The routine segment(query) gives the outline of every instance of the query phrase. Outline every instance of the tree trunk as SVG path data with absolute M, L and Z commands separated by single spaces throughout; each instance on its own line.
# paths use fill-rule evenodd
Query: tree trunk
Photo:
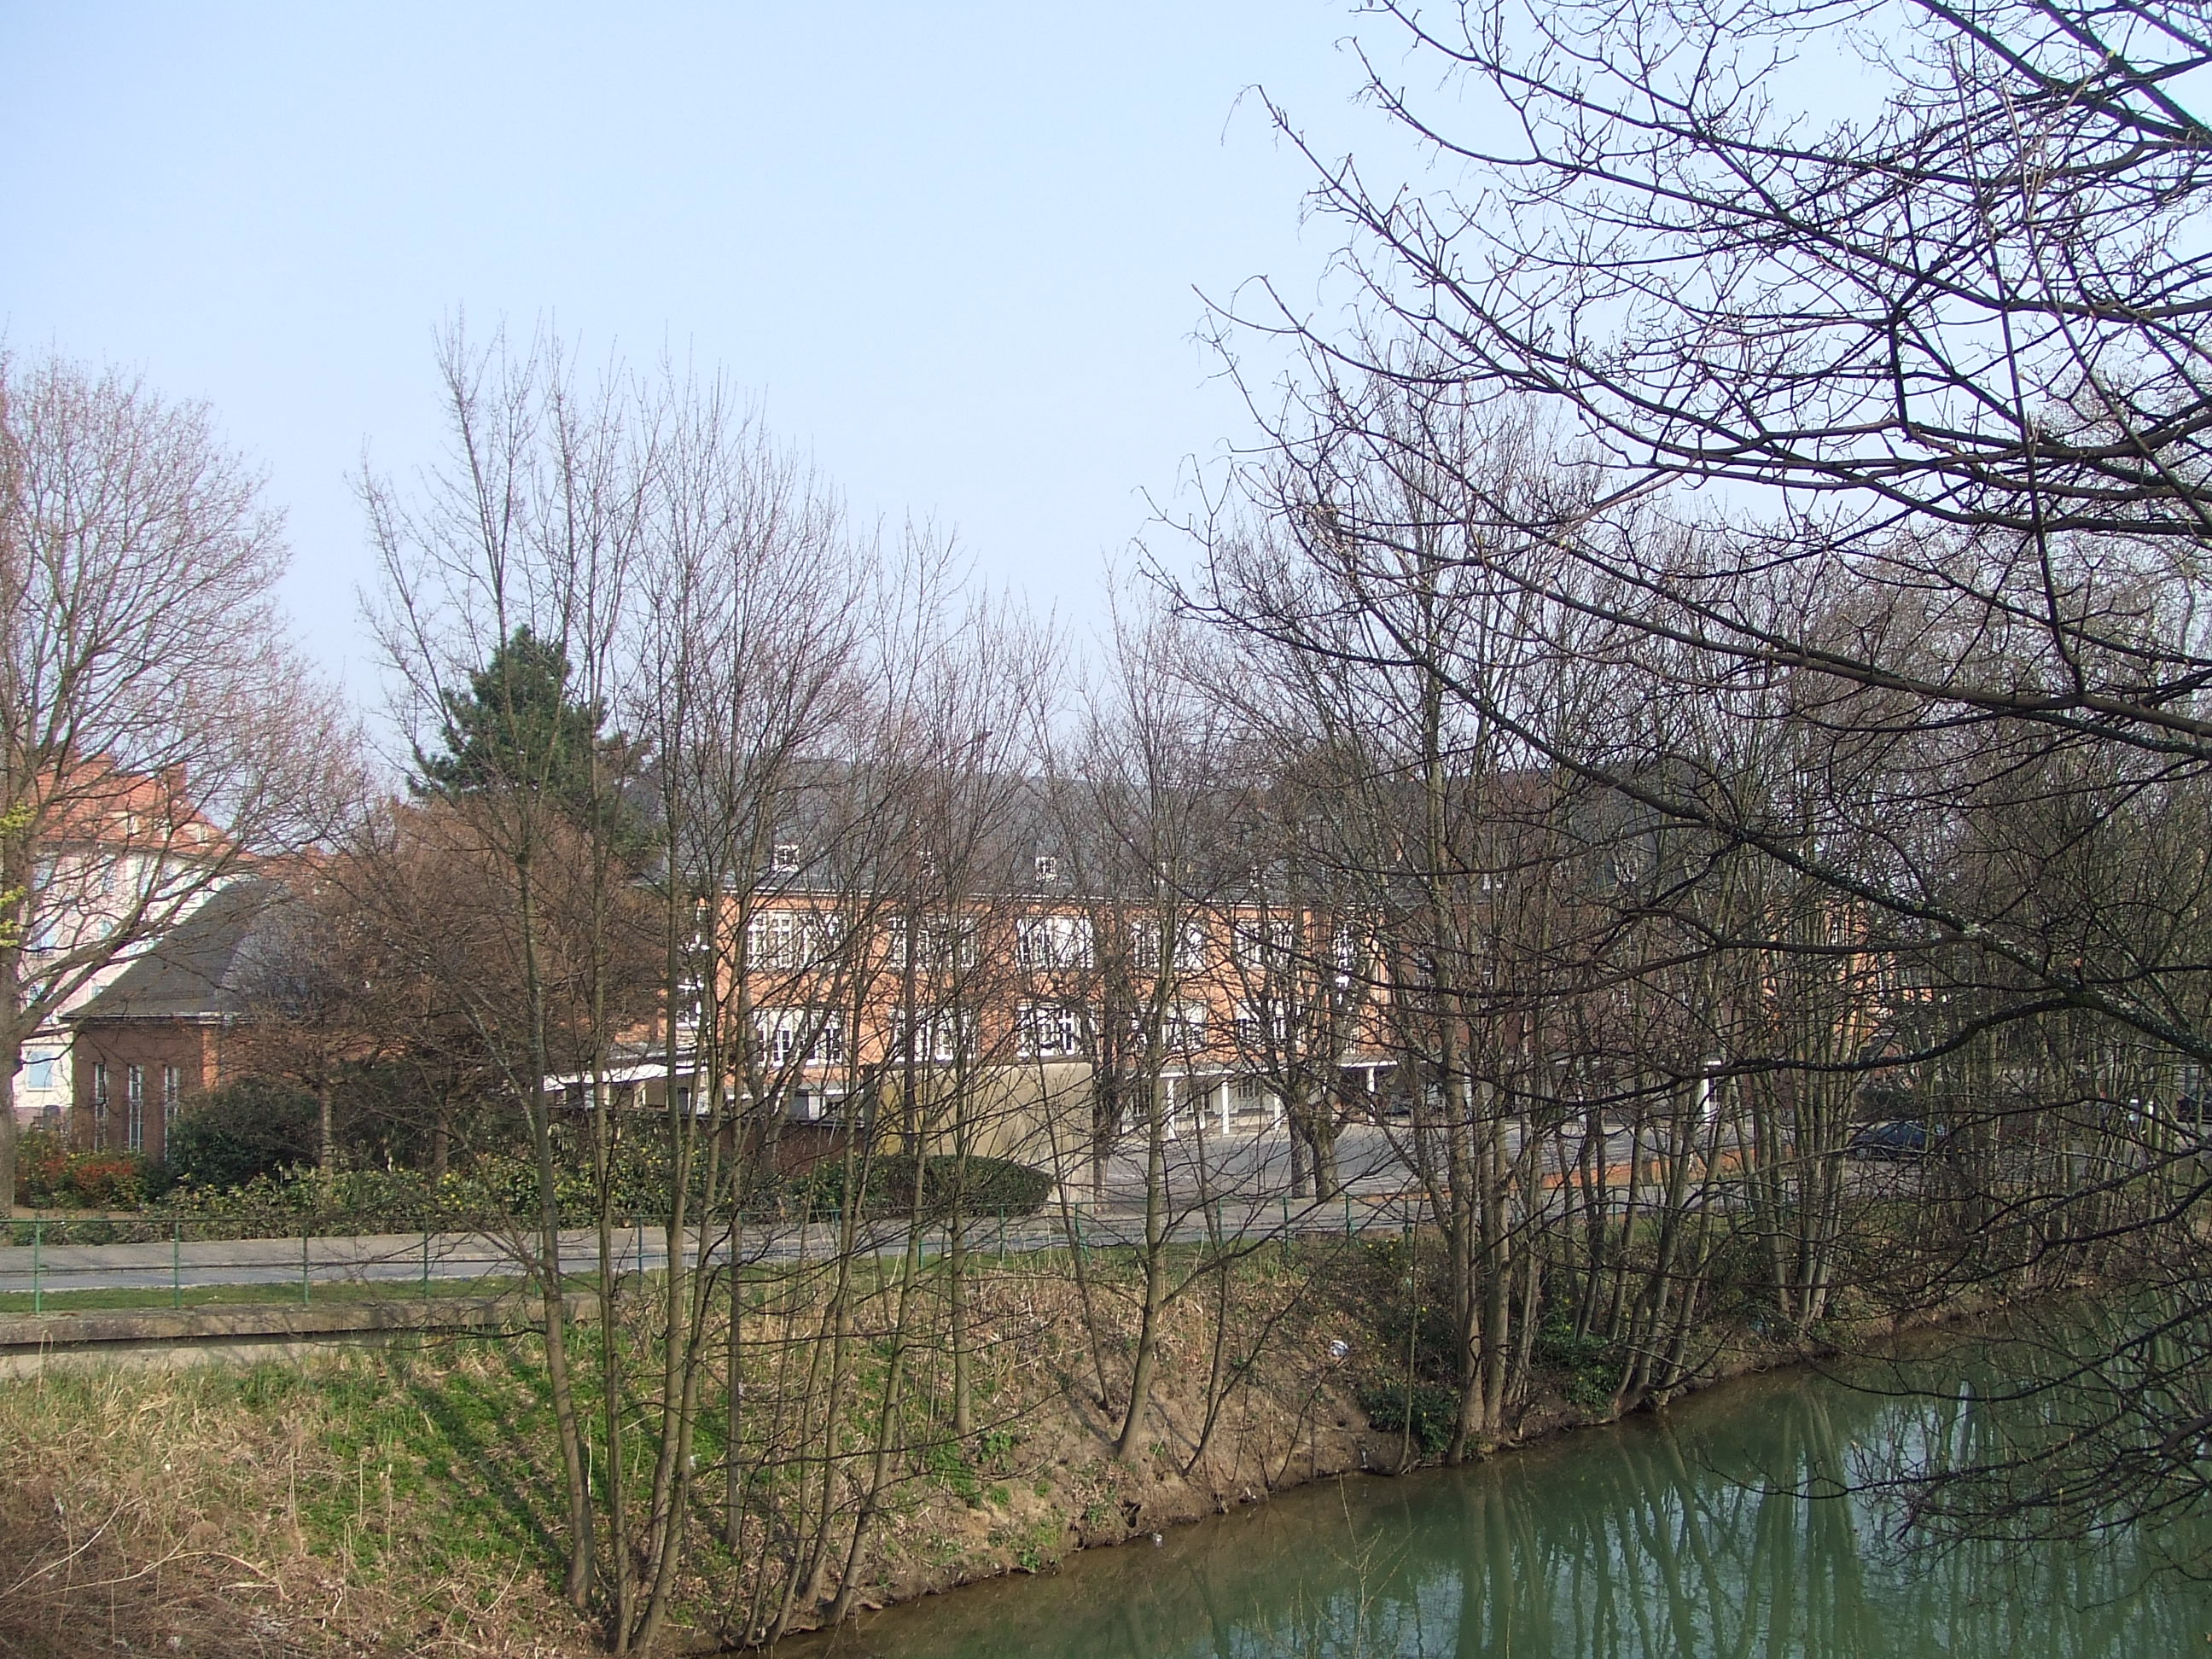
M 0 938 L 0 1222 L 12 1216 L 17 1198 L 17 1155 L 18 1129 L 15 1110 L 15 1081 L 21 1065 L 21 1043 L 18 1014 L 20 987 L 18 952 L 11 938 Z M 12 919 L 3 925 L 14 927 Z
M 579 1608 L 590 1598 L 594 1571 L 593 1525 L 580 1429 L 576 1411 L 566 1343 L 566 1309 L 561 1255 L 557 1170 L 544 1083 L 550 1069 L 545 994 L 537 950 L 538 915 L 535 886 L 527 855 L 517 861 L 526 988 L 529 1011 L 532 1079 L 528 1110 L 538 1187 L 539 1277 L 548 1382 L 561 1446 L 570 1533 L 563 1594 Z
M 21 1062 L 19 1043 L 0 1043 L 0 1221 L 4 1221 L 14 1213 L 16 1197 L 17 1132 L 15 1105 L 15 1079 Z
M 1166 1235 L 1164 1133 L 1157 1097 L 1148 1115 L 1145 1273 L 1142 1308 L 1128 1399 L 1113 1451 L 1116 1458 L 1127 1459 L 1148 1405 L 1158 1348 L 1158 1334 L 1164 1291 Z

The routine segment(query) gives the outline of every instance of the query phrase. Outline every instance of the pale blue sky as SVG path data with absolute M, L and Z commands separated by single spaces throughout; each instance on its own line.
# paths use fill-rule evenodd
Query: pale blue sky
M 1085 9 L 1006 4 L 598 6 L 0 3 L 0 331 L 10 344 L 140 368 L 166 393 L 207 399 L 230 441 L 264 465 L 297 549 L 289 600 L 316 652 L 364 693 L 375 677 L 352 596 L 369 573 L 349 478 L 363 454 L 404 472 L 435 441 L 433 337 L 458 307 L 476 324 L 553 321 L 593 351 L 688 352 L 763 395 L 775 428 L 806 447 L 865 514 L 929 516 L 957 528 L 983 572 L 1066 614 L 1090 610 L 1101 562 L 1145 526 L 1144 490 L 1171 491 L 1183 458 L 1214 453 L 1239 416 L 1192 337 L 1201 302 L 1262 271 L 1311 296 L 1335 231 L 1298 222 L 1304 173 L 1242 90 L 1263 82 L 1334 149 L 1377 143 L 1376 118 L 1347 102 L 1358 82 L 1346 6 L 1321 0 L 1198 0 Z

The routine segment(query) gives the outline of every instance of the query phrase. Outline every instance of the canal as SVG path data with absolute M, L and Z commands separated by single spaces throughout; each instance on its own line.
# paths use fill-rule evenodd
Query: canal
M 1864 1480 L 1899 1471 L 1932 1441 L 1982 1433 L 1986 1405 L 1885 1396 L 1800 1371 L 1739 1381 L 1620 1425 L 1563 1436 L 1468 1469 L 1324 1484 L 1131 1547 L 1085 1553 L 1054 1576 L 1004 1579 L 868 1616 L 833 1636 L 784 1644 L 779 1653 L 935 1659 L 1058 1655 L 1071 1659 L 2113 1659 L 2212 1651 L 2212 1587 L 2169 1569 L 2212 1540 L 2174 1528 L 2124 1532 L 2084 1545 L 1956 1545 L 1940 1550 L 1900 1537 L 1895 1504 L 1865 1491 Z M 1918 1378 L 1942 1387 L 1948 1361 L 1923 1358 Z

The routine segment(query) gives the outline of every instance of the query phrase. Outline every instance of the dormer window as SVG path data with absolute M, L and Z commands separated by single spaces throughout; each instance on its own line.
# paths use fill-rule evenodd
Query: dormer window
M 1035 878 L 1041 884 L 1056 884 L 1060 878 L 1060 860 L 1055 855 L 1039 854 L 1034 860 Z
M 774 846 L 772 855 L 772 872 L 777 874 L 796 874 L 800 867 L 800 847 L 796 843 L 778 843 Z

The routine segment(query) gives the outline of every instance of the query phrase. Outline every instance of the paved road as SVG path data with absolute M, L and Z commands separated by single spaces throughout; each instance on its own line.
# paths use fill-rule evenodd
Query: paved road
M 0 1292 L 200 1289 L 221 1286 L 295 1285 L 310 1302 L 318 1285 L 378 1284 L 404 1286 L 516 1276 L 522 1269 L 515 1242 L 481 1232 L 0 1249 Z M 1400 1132 L 1354 1125 L 1339 1140 L 1339 1166 L 1347 1195 L 1324 1204 L 1288 1195 L 1292 1160 L 1288 1138 L 1279 1129 L 1234 1138 L 1182 1139 L 1170 1147 L 1168 1188 L 1171 1237 L 1194 1242 L 1214 1233 L 1243 1239 L 1297 1233 L 1396 1231 L 1418 1213 L 1407 1170 L 1399 1154 Z M 1125 1153 L 1109 1160 L 1102 1180 L 1070 1185 L 1065 1210 L 1056 1201 L 1035 1216 L 1007 1224 L 981 1218 L 969 1233 L 971 1249 L 989 1252 L 1063 1247 L 1073 1236 L 1089 1248 L 1136 1242 L 1144 1235 L 1145 1160 Z M 780 1223 L 748 1226 L 738 1244 L 744 1261 L 763 1263 L 827 1258 L 839 1247 L 834 1225 Z M 664 1235 L 651 1227 L 621 1230 L 614 1243 L 618 1272 L 656 1271 L 667 1265 Z M 596 1269 L 596 1232 L 574 1229 L 562 1234 L 563 1265 L 574 1273 Z M 895 1255 L 908 1248 L 904 1225 L 884 1223 L 865 1231 L 862 1249 Z M 1607 1164 L 1626 1159 L 1629 1140 L 1620 1133 L 1607 1137 Z M 941 1230 L 925 1236 L 924 1249 L 935 1255 L 945 1244 Z
M 1187 1133 L 1166 1143 L 1166 1181 L 1171 1193 L 1194 1194 L 1200 1191 L 1272 1198 L 1291 1189 L 1294 1159 L 1290 1136 L 1278 1127 L 1256 1134 L 1192 1136 Z M 1408 1123 L 1352 1124 L 1340 1133 L 1336 1148 L 1339 1180 L 1354 1194 L 1396 1193 L 1413 1184 L 1406 1154 L 1412 1132 Z M 1146 1161 L 1142 1150 L 1130 1151 L 1126 1146 L 1110 1158 L 1105 1179 L 1091 1189 L 1109 1200 L 1140 1203 L 1146 1188 Z M 1624 1164 L 1631 1153 L 1632 1137 L 1626 1129 L 1607 1131 L 1603 1154 L 1607 1165 Z M 1516 1123 L 1507 1128 L 1508 1156 L 1517 1155 L 1523 1133 Z M 1558 1170 L 1560 1154 L 1547 1148 L 1547 1171 Z M 1580 1148 L 1571 1137 L 1565 1156 L 1571 1163 Z
M 515 1277 L 523 1268 L 511 1242 L 480 1233 L 416 1234 L 317 1238 L 0 1249 L 0 1292 L 31 1293 L 70 1291 L 167 1291 L 252 1285 L 300 1286 L 303 1301 L 332 1285 L 384 1284 L 403 1291 L 406 1286 Z M 1203 1215 L 1186 1210 L 1173 1218 L 1172 1235 L 1194 1243 L 1217 1226 L 1231 1237 L 1271 1237 L 1286 1228 L 1304 1233 L 1401 1230 L 1413 1212 L 1409 1203 L 1363 1195 L 1343 1203 L 1227 1200 Z M 1085 1202 L 1073 1205 L 1065 1221 L 1055 1207 L 1002 1226 L 981 1220 L 969 1232 L 970 1249 L 988 1254 L 1065 1247 L 1073 1235 L 1089 1249 L 1133 1242 L 1144 1233 L 1142 1212 Z M 840 1245 L 836 1230 L 827 1224 L 748 1227 L 739 1241 L 741 1260 L 755 1265 L 829 1258 Z M 617 1273 L 656 1272 L 668 1264 L 665 1233 L 647 1226 L 619 1230 L 612 1241 Z M 597 1236 L 590 1229 L 562 1232 L 563 1267 L 576 1274 L 597 1271 Z M 862 1231 L 861 1252 L 896 1255 L 908 1249 L 907 1229 L 901 1224 L 879 1224 Z M 941 1254 L 947 1242 L 942 1229 L 926 1231 L 920 1243 L 926 1255 Z M 708 1254 L 714 1263 L 726 1259 L 719 1243 Z M 687 1262 L 699 1261 L 696 1241 L 686 1251 Z

